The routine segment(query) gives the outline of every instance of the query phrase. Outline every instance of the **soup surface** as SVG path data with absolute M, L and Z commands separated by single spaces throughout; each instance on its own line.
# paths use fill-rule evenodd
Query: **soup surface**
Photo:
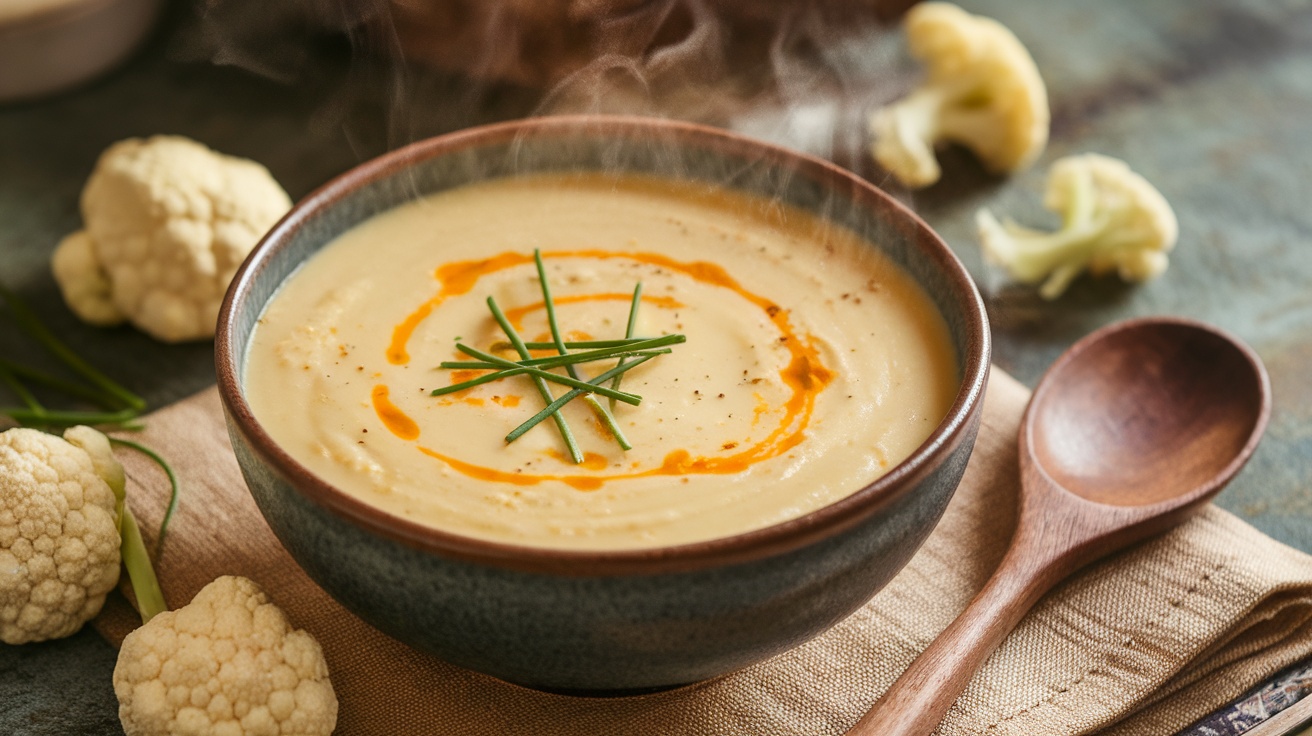
M 281 287 L 254 331 L 245 373 L 248 399 L 260 423 L 292 456 L 328 482 L 387 512 L 453 533 L 508 543 L 549 548 L 622 549 L 664 546 L 728 536 L 797 517 L 856 492 L 904 459 L 932 433 L 951 405 L 959 386 L 958 363 L 942 318 L 911 278 L 856 234 L 797 209 L 719 188 L 634 176 L 554 175 L 495 180 L 440 193 L 374 217 L 345 233 L 313 257 Z M 539 249 L 564 341 L 623 339 L 636 283 L 643 285 L 633 334 L 648 337 L 682 333 L 686 341 L 624 373 L 619 390 L 642 397 L 639 405 L 615 402 L 612 415 L 633 449 L 623 451 L 594 408 L 576 399 L 559 410 L 576 438 L 583 462 L 573 461 L 555 421 L 546 419 L 510 443 L 504 437 L 547 403 L 531 377 L 520 373 L 439 397 L 431 391 L 487 374 L 490 370 L 438 368 L 442 361 L 475 361 L 455 347 L 462 344 L 507 360 L 520 360 L 486 303 L 492 296 L 516 332 L 529 342 L 553 341 L 533 252 Z M 582 381 L 618 365 L 612 358 L 577 365 Z M 557 398 L 570 388 L 548 383 Z

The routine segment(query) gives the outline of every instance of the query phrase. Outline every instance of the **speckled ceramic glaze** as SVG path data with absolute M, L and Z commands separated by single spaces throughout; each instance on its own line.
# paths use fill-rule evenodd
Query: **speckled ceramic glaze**
M 612 692 L 673 686 L 728 673 L 804 642 L 856 610 L 901 569 L 935 525 L 961 478 L 975 438 L 989 363 L 988 329 L 981 299 L 961 264 L 922 221 L 870 184 L 826 162 L 712 129 L 674 122 L 628 118 L 542 118 L 474 129 L 413 144 L 356 168 L 304 199 L 264 239 L 238 274 L 223 306 L 216 346 L 220 389 L 237 458 L 257 504 L 280 540 L 311 577 L 346 607 L 391 636 L 465 667 L 539 689 Z M 253 416 L 241 386 L 251 328 L 280 283 L 318 249 L 360 221 L 414 198 L 473 181 L 522 173 L 564 170 L 635 171 L 705 181 L 781 199 L 848 226 L 875 242 L 924 286 L 946 318 L 962 364 L 961 391 L 943 423 L 913 455 L 876 482 L 843 500 L 783 524 L 723 539 L 662 549 L 606 552 L 545 550 L 494 543 L 444 533 L 382 512 L 318 480 L 277 446 Z

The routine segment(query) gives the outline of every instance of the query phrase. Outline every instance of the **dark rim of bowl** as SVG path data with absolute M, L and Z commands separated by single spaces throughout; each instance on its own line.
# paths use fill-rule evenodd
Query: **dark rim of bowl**
M 537 118 L 471 128 L 410 144 L 353 168 L 306 196 L 266 234 L 237 272 L 220 310 L 215 343 L 218 389 L 229 419 L 259 457 L 312 503 L 372 533 L 414 548 L 451 558 L 521 571 L 586 576 L 672 573 L 747 562 L 788 552 L 849 530 L 899 498 L 941 464 L 964 440 L 981 408 L 989 370 L 990 338 L 983 300 L 969 274 L 944 241 L 914 213 L 869 182 L 827 161 L 715 128 L 663 119 L 621 116 L 585 115 Z M 953 405 L 930 437 L 892 470 L 851 495 L 795 519 L 731 536 L 667 547 L 612 550 L 573 550 L 508 544 L 455 534 L 387 513 L 324 482 L 280 448 L 257 421 L 238 383 L 240 346 L 234 343 L 236 313 L 245 303 L 268 258 L 302 224 L 357 189 L 408 168 L 412 163 L 461 150 L 533 136 L 568 135 L 591 130 L 608 136 L 657 140 L 714 150 L 728 156 L 780 166 L 818 182 L 841 197 L 892 216 L 908 239 L 928 254 L 952 284 L 956 308 L 966 322 L 967 340 L 962 362 L 962 383 Z

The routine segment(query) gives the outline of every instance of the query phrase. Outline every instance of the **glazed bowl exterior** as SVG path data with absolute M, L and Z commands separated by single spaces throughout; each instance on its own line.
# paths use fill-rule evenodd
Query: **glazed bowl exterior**
M 819 634 L 864 604 L 901 569 L 935 525 L 962 477 L 977 431 L 991 351 L 985 314 L 977 289 L 946 245 L 917 217 L 872 185 L 832 164 L 715 129 L 655 119 L 588 116 L 536 119 L 477 128 L 422 141 L 361 165 L 303 199 L 259 244 L 235 279 L 222 308 L 216 345 L 219 386 L 237 459 L 259 509 L 291 555 L 317 583 L 350 610 L 385 633 L 453 663 L 534 688 L 571 691 L 628 691 L 680 685 L 724 674 L 787 650 Z M 851 496 L 791 521 L 730 537 L 666 548 L 599 552 L 541 549 L 490 542 L 442 532 L 380 511 L 315 477 L 269 437 L 244 397 L 243 381 L 249 337 L 266 304 L 291 272 L 336 236 L 370 217 L 427 194 L 498 176 L 561 171 L 639 172 L 702 181 L 785 201 L 854 229 L 900 264 L 921 284 L 946 319 L 961 365 L 961 388 L 949 414 L 925 443 L 889 473 Z

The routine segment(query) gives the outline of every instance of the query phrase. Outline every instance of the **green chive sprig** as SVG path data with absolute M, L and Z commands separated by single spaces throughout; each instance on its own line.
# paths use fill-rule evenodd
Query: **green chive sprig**
M 641 397 L 633 394 L 616 391 L 607 387 L 594 385 L 575 377 L 577 373 L 573 375 L 560 375 L 536 367 L 524 365 L 524 361 L 517 362 L 504 359 L 459 343 L 456 348 L 467 354 L 481 359 L 488 364 L 512 371 L 526 373 L 537 379 L 554 382 L 575 388 L 585 389 L 589 392 L 599 393 L 635 406 L 641 403 Z M 566 364 L 566 368 L 573 368 L 573 364 Z
M 507 435 L 506 442 L 512 442 L 544 419 L 557 411 L 570 401 L 584 393 L 584 389 L 574 388 L 552 402 L 539 412 Z M 619 365 L 587 382 L 596 386 L 625 372 L 656 356 L 645 356 L 634 361 L 621 365 Z
M 583 457 L 573 434 L 560 411 L 569 401 L 582 397 L 623 450 L 633 449 L 613 415 L 617 401 L 638 407 L 642 396 L 620 390 L 622 376 L 628 371 L 657 357 L 672 352 L 671 346 L 687 342 L 683 334 L 672 334 L 654 338 L 634 337 L 642 288 L 640 281 L 634 288 L 624 339 L 565 341 L 557 318 L 556 309 L 540 251 L 534 250 L 534 260 L 552 338 L 552 342 L 524 342 L 491 296 L 487 300 L 488 306 L 509 341 L 494 344 L 491 349 L 495 351 L 513 348 L 520 358 L 517 362 L 456 342 L 457 351 L 478 360 L 441 362 L 439 368 L 455 370 L 487 370 L 485 375 L 431 391 L 432 396 L 447 395 L 490 382 L 525 374 L 532 379 L 545 404 L 544 408 L 508 434 L 504 441 L 511 443 L 548 417 L 554 419 L 574 463 L 583 463 Z M 593 378 L 584 381 L 576 366 L 603 360 L 617 360 L 617 365 Z M 571 389 L 557 398 L 551 392 L 548 382 L 567 386 Z M 556 355 L 533 358 L 530 350 L 556 350 Z M 597 395 L 608 397 L 609 406 L 599 403 Z M 560 368 L 565 368 L 565 375 L 551 371 Z
M 147 407 L 146 401 L 92 366 L 56 337 L 31 308 L 16 294 L 0 284 L 0 302 L 19 329 L 44 348 L 80 380 L 69 380 L 8 359 L 0 359 L 0 382 L 23 403 L 21 407 L 0 407 L 0 414 L 23 426 L 52 431 L 79 425 L 93 426 L 106 431 L 138 431 L 145 426 L 138 420 Z M 131 448 L 144 454 L 162 468 L 170 482 L 170 501 L 157 535 L 157 550 L 161 546 L 180 497 L 180 484 L 172 467 L 159 453 L 137 442 L 111 436 L 110 443 Z M 64 396 L 98 406 L 100 411 L 48 409 L 29 388 L 29 384 L 44 387 Z
M 686 342 L 686 337 L 681 334 L 673 334 L 655 338 L 635 338 L 620 340 L 566 343 L 567 349 L 571 345 L 584 346 L 600 343 L 605 343 L 600 347 L 580 352 L 520 360 L 517 364 L 542 368 L 551 368 L 571 364 L 589 362 L 628 355 L 670 353 L 670 349 L 660 349 L 668 346 Z M 438 365 L 441 369 L 492 369 L 497 365 L 486 361 L 445 361 Z M 529 349 L 553 349 L 556 345 L 545 343 L 524 343 Z M 462 343 L 457 343 L 457 349 L 469 355 Z M 533 345 L 546 346 L 534 348 Z M 494 344 L 493 351 L 498 348 Z
M 492 296 L 488 296 L 487 303 L 494 317 L 515 348 L 523 361 L 530 358 L 529 351 Z M 572 459 L 576 464 L 580 464 L 584 461 L 584 457 L 570 428 L 568 423 L 563 415 L 557 411 L 551 415 L 559 431 Z M 554 399 L 545 379 L 540 374 L 532 376 L 535 385 L 544 401 L 550 404 Z
M 552 297 L 542 258 L 539 249 L 534 249 L 534 258 L 549 324 L 550 331 L 558 353 L 563 356 L 568 352 L 563 340 L 556 316 L 554 301 Z M 596 386 L 592 391 L 585 394 L 584 399 L 607 428 L 623 450 L 629 451 L 632 447 L 608 408 L 598 402 L 593 392 L 601 392 L 601 386 Z M 580 380 L 575 364 L 570 363 L 565 366 L 567 373 L 576 381 Z M 611 389 L 606 395 L 613 401 L 619 399 L 622 394 L 617 390 Z M 638 397 L 635 406 L 642 398 Z
M 642 285 L 639 281 L 635 286 L 631 302 L 629 314 L 627 321 L 625 339 L 631 339 L 635 330 L 637 315 L 641 300 Z M 611 388 L 617 391 L 619 390 L 622 378 L 622 374 L 618 374 L 613 378 Z M 626 356 L 621 356 L 618 363 L 619 366 L 623 366 L 626 362 Z M 610 409 L 614 410 L 615 399 L 611 399 Z

